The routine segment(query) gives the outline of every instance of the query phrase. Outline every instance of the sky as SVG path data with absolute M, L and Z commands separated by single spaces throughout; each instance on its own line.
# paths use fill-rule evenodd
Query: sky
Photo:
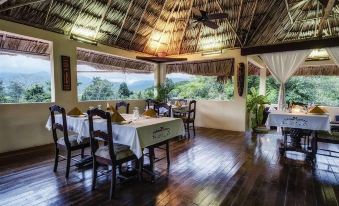
M 14 72 L 17 73 L 27 73 L 46 72 L 51 73 L 51 66 L 50 61 L 39 58 L 32 57 L 21 55 L 13 55 L 15 56 L 9 55 L 0 55 L 0 73 Z
M 46 72 L 51 73 L 51 66 L 50 61 L 39 58 L 23 55 L 0 55 L 0 73 L 14 72 L 17 73 L 26 73 Z M 129 84 L 142 80 L 154 80 L 154 73 L 148 74 L 126 74 L 118 72 L 106 73 L 96 73 L 90 72 L 86 73 L 82 73 L 78 73 L 78 76 L 82 76 L 90 78 L 97 77 L 101 77 L 102 79 L 106 79 L 112 82 L 125 82 Z M 176 73 L 168 74 L 167 77 L 170 78 L 191 79 L 192 75 Z M 95 68 L 91 67 L 87 65 L 78 65 L 78 70 L 83 71 L 95 71 Z

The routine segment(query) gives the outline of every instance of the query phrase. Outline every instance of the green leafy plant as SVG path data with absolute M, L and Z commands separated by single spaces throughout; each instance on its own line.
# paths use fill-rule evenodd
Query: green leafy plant
M 173 81 L 167 78 L 166 79 L 165 83 L 164 83 L 157 87 L 157 92 L 156 101 L 161 102 L 167 102 L 170 96 L 170 92 L 174 89 L 175 85 L 174 85 Z
M 261 95 L 260 96 L 258 92 L 255 88 L 251 88 L 249 93 L 247 97 L 247 111 L 249 115 L 250 118 L 251 128 L 254 129 L 263 124 L 263 111 L 264 113 L 265 104 L 269 104 L 269 101 L 267 100 L 267 96 Z

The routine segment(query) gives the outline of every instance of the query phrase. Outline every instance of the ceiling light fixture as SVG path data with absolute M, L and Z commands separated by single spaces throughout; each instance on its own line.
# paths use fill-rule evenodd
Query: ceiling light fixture
M 210 51 L 207 51 L 202 53 L 202 56 L 217 56 L 221 54 L 222 54 L 222 50 L 214 50 Z
M 70 38 L 73 40 L 75 40 L 80 42 L 87 43 L 93 45 L 95 45 L 95 46 L 99 43 L 93 39 L 79 36 L 74 34 L 71 34 Z

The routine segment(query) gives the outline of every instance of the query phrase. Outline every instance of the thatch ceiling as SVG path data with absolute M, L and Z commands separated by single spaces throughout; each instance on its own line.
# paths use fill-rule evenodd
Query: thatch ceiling
M 160 52 L 166 52 L 172 54 L 194 53 L 200 51 L 217 50 L 245 46 L 264 45 L 320 37 L 339 36 L 339 0 L 209 0 L 62 0 L 6 0 L 0 6 L 0 18 L 21 23 L 67 35 L 74 34 L 88 37 L 106 45 L 153 54 Z M 224 12 L 228 14 L 228 19 L 218 20 L 219 28 L 215 30 L 199 25 L 192 27 L 191 11 L 192 7 L 205 10 L 210 13 Z

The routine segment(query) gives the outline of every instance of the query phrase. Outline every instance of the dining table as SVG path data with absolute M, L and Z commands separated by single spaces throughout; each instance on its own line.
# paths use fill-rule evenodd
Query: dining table
M 330 116 L 327 114 L 321 114 L 305 113 L 299 112 L 297 113 L 281 111 L 272 111 L 268 116 L 266 123 L 266 127 L 269 128 L 272 126 L 290 129 L 289 133 L 292 140 L 292 145 L 288 145 L 287 140 L 287 133 L 283 131 L 284 140 L 281 144 L 279 150 L 282 155 L 287 151 L 293 151 L 302 152 L 306 154 L 308 159 L 312 159 L 315 157 L 316 149 L 316 140 L 318 136 L 318 132 L 321 131 L 331 132 Z M 308 133 L 313 136 L 312 138 L 310 152 L 308 147 L 305 149 L 300 148 L 300 135 L 304 134 L 308 135 Z
M 155 118 L 144 116 L 140 116 L 139 118 L 135 118 L 132 114 L 121 114 L 126 121 L 119 123 L 112 122 L 113 142 L 129 146 L 131 151 L 140 159 L 143 155 L 144 148 L 172 139 L 172 138 L 185 135 L 185 130 L 183 122 L 180 118 L 164 117 L 155 117 Z M 77 134 L 77 140 L 80 144 L 83 140 L 83 139 L 90 136 L 89 129 L 89 123 L 87 115 L 85 113 L 84 115 L 74 116 L 67 115 L 66 117 L 68 130 Z M 106 120 L 102 119 L 98 117 L 94 117 L 93 123 L 94 129 L 106 132 L 107 129 Z M 55 117 L 56 123 L 62 124 L 62 115 L 58 113 Z M 51 130 L 51 117 L 49 117 L 46 124 L 46 129 Z

